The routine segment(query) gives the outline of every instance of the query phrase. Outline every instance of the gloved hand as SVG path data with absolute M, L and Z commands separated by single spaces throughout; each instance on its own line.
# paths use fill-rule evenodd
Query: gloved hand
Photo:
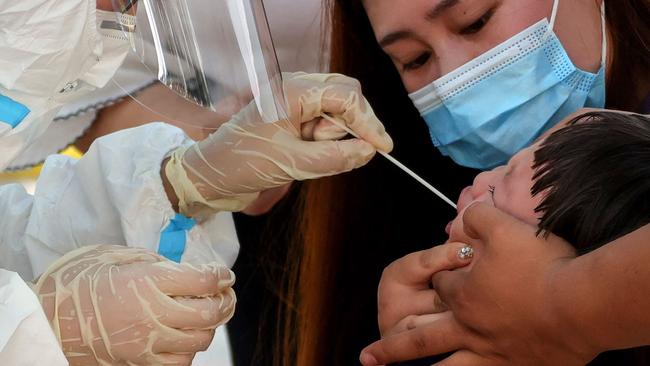
M 355 80 L 342 75 L 330 74 L 300 74 L 284 74 L 284 88 L 289 107 L 289 119 L 272 123 L 264 123 L 255 104 L 251 103 L 206 139 L 188 148 L 181 148 L 173 153 L 165 169 L 166 176 L 178 197 L 181 213 L 191 216 L 203 210 L 216 211 L 240 211 L 247 207 L 257 196 L 258 192 L 284 185 L 294 180 L 306 180 L 343 173 L 362 166 L 369 162 L 378 149 L 388 152 L 392 149 L 393 143 L 367 101 L 362 95 L 359 83 Z M 343 137 L 348 133 L 329 122 L 320 118 L 321 113 L 327 113 L 344 123 L 361 138 L 333 142 Z
M 234 312 L 235 295 L 231 287 L 234 282 L 234 274 L 226 267 L 214 264 L 199 266 L 173 263 L 148 250 L 118 246 L 93 246 L 78 249 L 59 259 L 40 278 L 35 287 L 35 291 L 71 365 L 190 365 L 195 353 L 206 349 L 211 342 L 215 328 L 229 320 Z

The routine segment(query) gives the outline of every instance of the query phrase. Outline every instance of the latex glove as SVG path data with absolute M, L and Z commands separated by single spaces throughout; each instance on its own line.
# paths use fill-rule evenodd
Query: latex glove
M 304 180 L 339 174 L 362 166 L 369 162 L 378 149 L 388 152 L 392 150 L 393 142 L 361 93 L 360 85 L 356 80 L 337 74 L 285 74 L 284 79 L 285 98 L 290 104 L 289 119 L 272 123 L 263 123 L 255 104 L 251 103 L 209 137 L 187 149 L 182 148 L 174 152 L 165 169 L 165 173 L 178 198 L 181 212 L 190 216 L 203 209 L 235 211 L 243 210 L 257 197 L 258 192 L 284 185 L 295 180 Z M 346 132 L 319 117 L 324 112 L 336 117 L 361 138 L 331 142 L 344 136 Z
M 195 353 L 206 349 L 211 342 L 215 328 L 229 320 L 234 312 L 235 294 L 231 288 L 235 275 L 226 267 L 215 264 L 196 266 L 171 262 L 154 253 L 142 249 L 119 246 L 93 246 L 75 250 L 54 263 L 39 279 L 35 290 L 71 365 L 189 365 Z
M 577 326 L 572 319 L 557 311 L 559 308 L 555 276 L 575 255 L 575 250 L 568 243 L 553 235 L 546 240 L 536 236 L 536 229 L 484 203 L 469 206 L 463 217 L 466 238 L 452 237 L 472 245 L 475 255 L 470 266 L 455 271 L 441 271 L 433 275 L 433 287 L 451 311 L 441 314 L 439 319 L 406 331 L 389 336 L 369 346 L 362 352 L 361 361 L 364 366 L 380 365 L 451 352 L 454 354 L 438 364 L 448 366 L 563 365 L 585 365 L 604 349 L 594 347 L 592 335 L 584 332 L 584 324 Z M 576 308 L 575 312 L 585 312 L 585 308 Z

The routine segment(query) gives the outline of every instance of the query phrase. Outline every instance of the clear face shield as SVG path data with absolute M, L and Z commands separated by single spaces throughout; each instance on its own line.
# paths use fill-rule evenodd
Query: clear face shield
M 179 95 L 196 104 L 228 117 L 254 101 L 263 120 L 270 123 L 287 118 L 286 106 L 282 84 L 282 79 L 262 0 L 113 0 L 114 10 L 118 13 L 117 24 L 129 38 L 134 55 L 145 65 L 146 72 Z M 132 17 L 124 17 L 119 14 L 135 15 L 135 23 Z

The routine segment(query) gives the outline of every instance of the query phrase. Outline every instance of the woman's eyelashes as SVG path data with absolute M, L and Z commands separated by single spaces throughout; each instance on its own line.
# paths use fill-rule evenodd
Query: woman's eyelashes
M 492 8 L 485 13 L 478 19 L 469 25 L 461 29 L 459 33 L 462 35 L 470 35 L 475 34 L 482 30 L 492 17 L 495 11 L 495 8 Z
M 495 12 L 497 7 L 496 6 L 486 11 L 480 18 L 463 28 L 458 32 L 462 35 L 473 35 L 478 33 L 486 26 L 493 16 Z M 410 62 L 403 63 L 402 69 L 405 72 L 417 70 L 427 64 L 433 57 L 433 52 L 428 51 L 420 54 Z
M 430 52 L 426 52 L 421 54 L 412 61 L 403 64 L 403 70 L 406 71 L 410 71 L 415 70 L 425 65 L 433 55 Z

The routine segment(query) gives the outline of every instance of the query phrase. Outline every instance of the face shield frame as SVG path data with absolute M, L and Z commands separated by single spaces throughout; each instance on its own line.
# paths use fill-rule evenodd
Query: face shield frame
M 281 72 L 262 0 L 226 0 L 217 2 L 204 0 L 112 0 L 114 9 L 118 16 L 118 22 L 129 39 L 133 51 L 155 78 L 179 95 L 192 102 L 222 115 L 237 111 L 254 101 L 263 121 L 270 123 L 288 118 L 288 105 L 285 99 Z M 131 15 L 136 21 L 126 21 L 124 15 Z

